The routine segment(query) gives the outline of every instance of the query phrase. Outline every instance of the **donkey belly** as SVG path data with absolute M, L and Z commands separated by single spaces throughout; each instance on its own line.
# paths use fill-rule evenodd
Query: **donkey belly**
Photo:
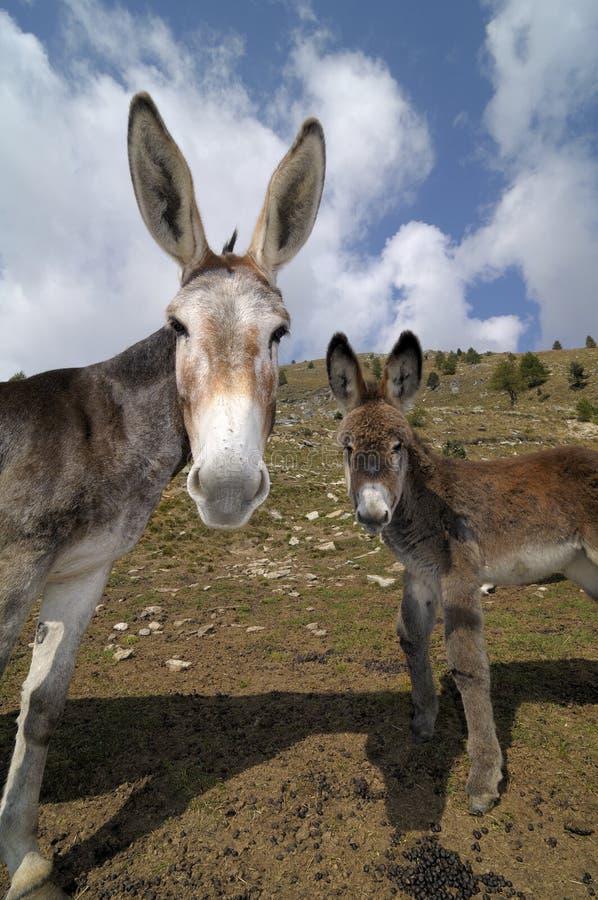
M 578 553 L 580 548 L 579 543 L 571 542 L 557 544 L 525 545 L 513 552 L 501 554 L 498 559 L 486 561 L 481 570 L 481 580 L 497 584 L 513 585 L 534 583 L 558 572 L 562 572 Z
M 90 531 L 74 540 L 60 551 L 55 560 L 48 577 L 48 582 L 60 582 L 96 569 L 103 564 L 111 562 L 124 555 L 134 547 L 142 533 L 149 515 L 144 514 L 140 516 L 121 515 L 119 519 L 112 523 Z

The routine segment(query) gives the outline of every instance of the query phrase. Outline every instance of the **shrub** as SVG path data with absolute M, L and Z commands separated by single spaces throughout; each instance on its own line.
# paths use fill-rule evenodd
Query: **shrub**
M 465 448 L 462 442 L 457 440 L 447 440 L 442 448 L 442 454 L 443 456 L 460 458 L 465 459 L 467 455 Z
M 472 365 L 479 364 L 481 361 L 481 356 L 473 347 L 469 347 L 465 354 L 465 360 L 467 364 Z
M 307 368 L 310 369 L 314 369 L 314 362 L 310 360 L 307 365 Z
M 382 367 L 380 359 L 377 356 L 372 359 L 371 366 L 371 370 L 372 374 L 376 380 L 380 380 L 382 376 Z
M 586 338 L 585 346 L 589 349 L 592 348 L 596 348 L 596 342 L 592 336 L 588 335 Z
M 456 353 L 451 351 L 445 358 L 442 367 L 442 373 L 446 375 L 453 375 L 456 373 L 457 363 L 458 358 Z
M 515 358 L 509 358 L 509 357 L 498 362 L 493 372 L 489 381 L 489 385 L 490 389 L 502 392 L 506 392 L 510 398 L 511 406 L 514 406 L 518 395 L 522 389 L 523 385 L 520 370 L 515 362 Z
M 435 366 L 438 369 L 442 370 L 444 364 L 445 358 L 445 353 L 442 351 L 437 351 L 434 358 Z
M 288 384 L 286 372 L 284 369 L 280 369 L 279 374 L 278 381 L 278 385 L 281 386 Z
M 588 422 L 592 421 L 598 412 L 598 411 L 588 399 L 584 397 L 579 399 L 575 407 L 577 418 L 580 422 Z
M 570 362 L 569 373 L 569 385 L 571 389 L 581 389 L 586 386 L 588 378 L 585 374 L 584 366 L 575 360 Z
M 535 387 L 544 383 L 547 379 L 550 373 L 536 354 L 527 351 L 521 358 L 519 367 L 522 380 L 525 386 L 529 388 Z
M 426 415 L 424 409 L 420 406 L 416 406 L 407 414 L 407 418 L 411 426 L 416 428 L 425 426 L 426 421 Z
M 343 415 L 338 409 L 336 412 L 335 410 L 334 417 L 333 415 L 334 420 L 339 421 L 343 419 Z
M 552 350 L 562 350 L 562 346 L 560 342 L 561 341 L 555 340 L 552 346 Z
M 8 380 L 10 382 L 25 380 L 26 378 L 25 373 L 21 370 L 22 371 L 18 371 L 11 376 Z
M 440 379 L 437 372 L 433 370 L 429 374 L 426 384 L 426 387 L 430 390 L 435 390 L 438 386 L 440 382 Z

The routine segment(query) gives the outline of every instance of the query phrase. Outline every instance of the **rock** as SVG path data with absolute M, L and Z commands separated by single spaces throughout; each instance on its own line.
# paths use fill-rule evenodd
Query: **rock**
M 128 624 L 124 622 L 119 622 L 113 626 L 113 630 L 115 630 L 121 632 L 128 630 Z
M 387 571 L 392 572 L 400 572 L 404 571 L 404 566 L 401 562 L 397 561 L 392 564 L 392 565 L 388 567 Z
M 290 536 L 292 537 L 289 540 L 289 546 L 295 546 L 299 544 L 300 542 L 298 538 L 294 536 Z
M 327 631 L 320 628 L 318 623 L 314 622 L 306 625 L 305 628 L 313 635 L 318 637 L 322 637 L 327 635 Z
M 326 496 L 328 496 L 326 497 L 334 502 L 338 501 L 338 497 L 332 493 L 330 492 L 328 492 Z
M 261 626 L 253 625 L 255 626 L 250 626 L 246 628 L 246 633 L 254 633 L 259 632 L 265 630 L 265 626 Z
M 177 672 L 183 671 L 189 669 L 191 666 L 191 662 L 173 658 L 165 661 L 165 665 L 170 671 Z
M 100 611 L 105 608 L 105 604 L 101 603 L 97 605 L 96 604 L 95 611 L 96 613 Z
M 144 619 L 153 617 L 161 614 L 163 609 L 161 606 L 157 606 L 149 606 L 143 609 L 139 615 L 140 618 Z
M 343 514 L 343 510 L 341 509 L 340 509 L 332 511 L 324 516 L 328 519 L 333 519 L 338 517 L 342 515 Z
M 314 623 L 310 623 L 305 626 L 306 629 L 312 631 L 318 629 L 319 626 L 317 622 L 312 622 Z
M 178 628 L 182 627 L 188 623 L 192 621 L 191 618 L 187 617 L 188 618 L 179 619 L 174 621 L 173 623 L 174 627 Z
M 131 648 L 123 649 L 125 648 L 116 648 L 113 654 L 113 657 L 117 662 L 125 660 L 133 656 L 135 651 Z
M 313 511 L 307 514 L 306 514 L 305 518 L 310 521 L 313 521 L 319 518 L 319 512 L 317 511 Z
M 148 636 L 152 633 L 149 628 L 145 627 L 140 629 L 139 628 L 138 635 L 141 636 Z
M 156 621 L 150 621 L 147 627 L 151 631 L 149 632 L 155 633 L 162 630 L 162 624 Z
M 275 579 L 283 578 L 291 573 L 291 568 L 286 568 L 284 569 L 279 569 L 265 572 L 263 577 L 270 580 Z
M 279 511 L 275 509 L 270 509 L 269 513 L 272 519 L 279 521 L 283 519 L 282 515 Z
M 366 578 L 368 582 L 376 584 L 383 588 L 389 587 L 395 583 L 396 579 L 390 577 L 386 578 L 381 576 L 368 574 Z
M 197 637 L 202 637 L 215 631 L 215 626 L 213 623 L 209 623 L 200 627 L 197 632 Z
M 319 545 L 316 549 L 322 551 L 335 551 L 336 549 L 335 543 L 331 541 L 329 542 L 325 542 Z
M 306 573 L 304 577 L 308 581 L 313 581 L 317 580 L 317 575 L 316 575 L 312 573 Z

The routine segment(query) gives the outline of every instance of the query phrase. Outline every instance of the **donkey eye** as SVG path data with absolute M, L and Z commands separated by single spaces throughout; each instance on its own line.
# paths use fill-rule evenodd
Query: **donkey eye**
M 276 329 L 272 332 L 269 343 L 271 348 L 273 343 L 278 344 L 283 337 L 289 333 L 289 328 L 285 325 L 281 325 Z
M 392 449 L 392 453 L 395 454 L 399 454 L 402 449 L 402 444 L 401 442 L 397 442 L 393 445 Z
M 174 317 L 170 317 L 169 323 L 171 327 L 177 336 L 177 337 L 188 336 L 188 331 L 185 325 L 181 321 Z

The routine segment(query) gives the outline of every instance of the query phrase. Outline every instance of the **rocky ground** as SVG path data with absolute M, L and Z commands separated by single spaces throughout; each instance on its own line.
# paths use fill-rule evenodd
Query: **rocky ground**
M 441 626 L 433 634 L 432 659 L 441 701 L 436 737 L 430 744 L 414 745 L 409 740 L 409 682 L 393 625 L 401 594 L 402 568 L 379 541 L 355 527 L 343 486 L 340 454 L 334 443 L 335 421 L 320 362 L 290 366 L 267 459 L 274 484 L 270 499 L 241 533 L 211 534 L 198 522 L 181 475 L 172 483 L 137 549 L 117 564 L 82 646 L 65 713 L 49 754 L 40 815 L 41 846 L 55 857 L 60 883 L 76 897 L 205 898 L 467 898 L 471 897 L 586 898 L 598 890 L 596 831 L 598 653 L 596 605 L 574 585 L 561 579 L 522 588 L 501 588 L 483 597 L 496 719 L 509 773 L 500 803 L 482 819 L 469 816 L 464 790 L 468 771 L 462 704 L 446 672 Z M 460 440 L 470 458 L 518 453 L 561 442 L 597 445 L 598 425 L 577 422 L 564 376 L 567 358 L 546 353 L 553 375 L 544 389 L 550 398 L 524 397 L 513 411 L 486 390 L 491 360 L 443 379 L 438 391 L 423 394 L 423 435 L 439 448 L 449 439 Z M 0 754 L 5 767 L 12 749 L 20 684 L 26 672 L 35 625 L 32 617 L 14 654 L 0 697 Z M 598 351 L 579 351 L 592 377 L 586 389 L 598 404 Z M 0 892 L 8 887 L 5 870 L 0 875 Z

